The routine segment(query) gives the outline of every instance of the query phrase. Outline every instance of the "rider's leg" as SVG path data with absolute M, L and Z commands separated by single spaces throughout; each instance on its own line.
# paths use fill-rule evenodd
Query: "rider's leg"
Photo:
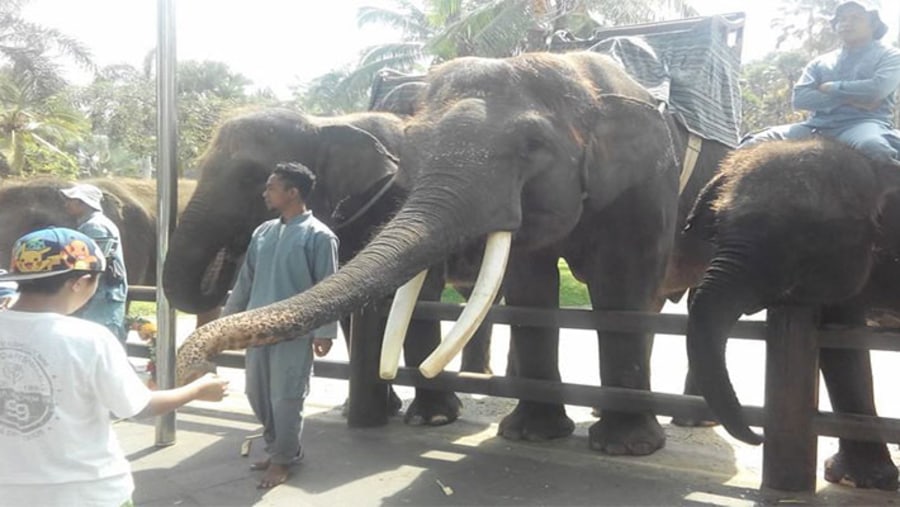
M 834 134 L 835 138 L 845 143 L 871 157 L 878 160 L 897 160 L 898 153 L 887 138 L 896 134 L 888 126 L 881 122 L 871 121 L 858 123 L 838 131 Z
M 741 141 L 738 147 L 741 148 L 754 145 L 760 142 L 776 140 L 798 140 L 811 138 L 813 134 L 813 129 L 801 123 L 796 123 L 792 124 L 788 124 L 771 127 L 762 131 L 745 136 Z

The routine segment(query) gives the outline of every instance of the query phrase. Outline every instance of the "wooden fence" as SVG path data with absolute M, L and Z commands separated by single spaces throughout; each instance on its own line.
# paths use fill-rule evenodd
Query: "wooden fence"
M 815 309 L 807 307 L 779 307 L 768 309 L 766 322 L 739 321 L 730 333 L 730 337 L 766 341 L 765 407 L 743 407 L 748 423 L 765 428 L 762 487 L 788 491 L 815 492 L 817 455 L 816 436 L 830 436 L 882 442 L 900 442 L 900 419 L 838 414 L 818 411 L 818 348 L 845 348 L 900 351 L 900 331 L 873 328 L 823 329 L 817 326 Z M 704 419 L 714 418 L 702 397 L 470 373 L 443 372 L 434 379 L 424 379 L 415 368 L 400 368 L 393 383 L 400 385 L 626 411 L 650 411 L 658 415 Z M 377 376 L 381 337 L 373 334 L 386 314 L 386 305 L 373 305 L 357 312 L 352 316 L 350 362 L 316 360 L 315 365 L 316 376 L 349 380 L 348 424 L 355 427 L 367 427 L 387 424 L 389 384 Z M 558 328 L 685 335 L 688 317 L 682 315 L 569 309 L 551 310 L 494 306 L 485 323 Z M 424 302 L 417 305 L 413 319 L 455 320 L 461 313 L 462 305 Z M 243 353 L 224 353 L 216 359 L 222 367 L 244 368 Z M 135 287 L 130 290 L 130 299 L 152 301 L 155 296 L 155 288 Z M 147 358 L 147 346 L 129 344 L 129 355 Z

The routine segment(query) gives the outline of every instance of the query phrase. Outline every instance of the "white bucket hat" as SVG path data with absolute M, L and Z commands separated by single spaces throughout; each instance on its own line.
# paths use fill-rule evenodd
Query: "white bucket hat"
M 101 201 L 103 196 L 102 191 L 95 186 L 88 184 L 78 184 L 70 188 L 61 189 L 62 194 L 68 198 L 80 200 L 93 209 L 98 211 L 102 211 Z

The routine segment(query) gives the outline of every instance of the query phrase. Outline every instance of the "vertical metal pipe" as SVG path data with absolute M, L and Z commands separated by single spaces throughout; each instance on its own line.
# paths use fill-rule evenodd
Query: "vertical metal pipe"
M 177 196 L 177 118 L 176 103 L 175 0 L 158 0 L 157 69 L 157 148 L 158 162 L 157 167 L 158 211 L 157 228 L 158 234 L 156 275 L 158 280 L 156 291 L 158 335 L 157 342 L 157 362 L 158 384 L 161 389 L 174 388 L 175 338 L 175 312 L 169 305 L 162 288 L 163 272 L 163 263 L 167 253 L 170 234 L 174 231 Z M 175 444 L 175 412 L 158 417 L 156 424 L 156 446 L 166 446 Z

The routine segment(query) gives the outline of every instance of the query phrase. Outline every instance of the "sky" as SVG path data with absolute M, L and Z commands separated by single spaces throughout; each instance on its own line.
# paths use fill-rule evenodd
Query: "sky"
M 396 31 L 383 27 L 359 28 L 356 23 L 356 10 L 363 5 L 391 6 L 390 0 L 334 0 L 319 2 L 284 0 L 177 0 L 176 5 L 176 53 L 179 60 L 213 60 L 225 62 L 233 70 L 250 78 L 256 86 L 272 88 L 278 95 L 287 98 L 289 85 L 308 81 L 333 69 L 354 62 L 363 49 L 371 45 L 396 40 Z M 157 0 L 31 0 L 22 12 L 25 18 L 41 25 L 55 28 L 81 41 L 91 49 L 98 64 L 128 63 L 140 67 L 146 54 L 155 46 L 157 35 Z M 691 0 L 691 4 L 704 15 L 733 12 L 746 12 L 746 21 L 743 49 L 743 62 L 759 59 L 774 49 L 776 33 L 770 28 L 772 20 L 779 16 L 778 0 Z M 884 40 L 897 41 L 900 18 L 900 0 L 881 0 L 881 17 L 891 28 Z M 87 80 L 86 74 L 72 73 L 75 82 Z

